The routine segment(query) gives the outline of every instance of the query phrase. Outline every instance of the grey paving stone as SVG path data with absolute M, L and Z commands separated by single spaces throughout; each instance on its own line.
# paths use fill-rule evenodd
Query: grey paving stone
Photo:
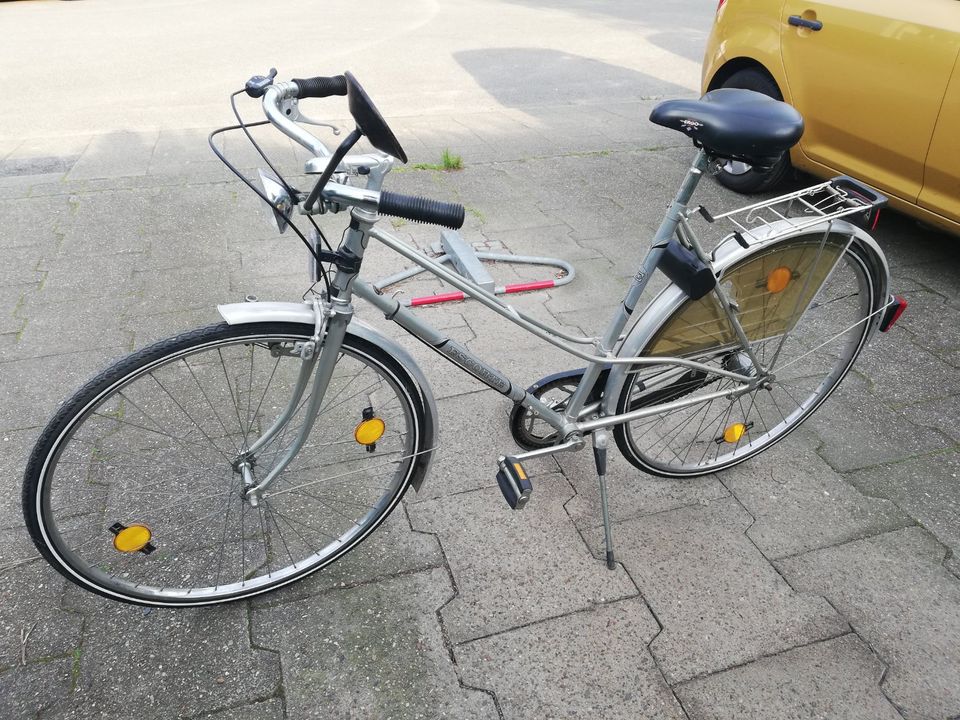
M 952 717 L 960 713 L 960 582 L 943 568 L 944 549 L 932 536 L 919 528 L 905 529 L 780 561 L 777 565 L 798 591 L 823 593 L 888 667 L 883 686 L 887 696 L 911 718 Z
M 138 270 L 134 275 L 134 282 L 141 285 L 140 303 L 133 308 L 133 313 L 146 312 L 170 312 L 192 309 L 215 308 L 216 304 L 243 301 L 244 293 L 231 291 L 229 275 L 218 265 L 199 266 L 165 269 L 160 271 Z
M 460 594 L 441 610 L 447 633 L 454 644 L 544 619 L 562 615 L 635 594 L 636 589 L 621 568 L 612 573 L 591 554 L 562 507 L 573 493 L 560 475 L 535 475 L 531 472 L 535 490 L 531 501 L 521 513 L 511 511 L 496 487 L 458 495 L 455 511 L 448 500 L 442 499 L 410 506 L 413 528 L 438 534 Z
M 864 496 L 851 487 L 814 452 L 800 447 L 790 438 L 748 462 L 723 472 L 723 482 L 756 519 L 746 532 L 767 558 L 774 558 L 799 553 L 914 524 L 912 519 L 901 511 L 891 502 Z
M 940 258 L 935 261 L 919 264 L 914 264 L 900 270 L 899 274 L 908 279 L 914 280 L 923 286 L 948 298 L 955 299 L 960 293 L 960 277 L 955 266 L 955 262 L 945 262 Z M 955 240 L 945 235 L 939 235 L 945 244 Z M 955 245 L 951 245 L 950 249 L 952 254 L 948 256 L 950 260 L 955 260 Z
M 151 212 L 151 191 L 113 189 L 106 192 L 79 193 L 70 196 L 71 210 L 70 221 L 63 230 L 63 238 L 58 249 L 59 253 L 69 257 L 72 263 L 95 263 L 98 267 L 106 261 L 102 258 L 91 259 L 95 256 L 108 256 L 129 253 L 143 253 L 147 248 L 143 235 L 145 222 L 143 217 Z
M 445 570 L 436 569 L 321 595 L 301 602 L 256 611 L 253 615 L 253 638 L 257 644 L 278 650 L 283 668 L 287 716 L 302 718 L 343 718 L 368 717 L 415 718 L 497 718 L 496 708 L 488 695 L 460 687 L 435 611 L 454 593 Z
M 5 430 L 0 432 L 0 494 L 0 529 L 21 528 L 23 523 L 21 509 L 21 486 L 23 475 L 29 454 L 40 432 L 40 428 L 32 428 L 24 430 L 16 431 Z M 0 554 L 6 555 L 1 548 Z
M 914 343 L 912 334 L 899 332 L 896 325 L 890 332 L 881 335 L 862 353 L 855 366 L 858 373 L 870 379 L 872 393 L 894 408 L 938 398 L 946 394 L 960 393 L 960 382 L 954 369 L 934 354 Z M 960 313 L 958 309 L 952 313 L 942 313 L 942 320 L 948 327 L 947 333 L 954 332 L 948 328 Z
M 251 601 L 254 607 L 266 606 L 310 597 L 329 589 L 358 585 L 377 579 L 440 567 L 445 563 L 437 537 L 412 531 L 405 507 L 401 504 L 375 532 L 341 559 L 313 575 L 273 592 L 258 596 Z M 412 489 L 407 498 L 414 496 Z
M 89 144 L 71 170 L 67 179 L 74 181 L 90 178 L 112 178 L 121 176 L 142 175 L 146 173 L 155 146 L 159 135 L 159 131 L 138 133 L 132 132 L 113 132 L 93 137 Z
M 843 473 L 933 452 L 951 445 L 950 439 L 937 430 L 910 424 L 903 410 L 893 410 L 869 393 L 869 384 L 857 375 L 855 370 L 847 375 L 842 384 L 805 424 L 805 428 L 816 434 L 822 443 L 818 451 L 835 471 Z M 895 433 L 896 442 L 890 442 Z
M 869 495 L 886 498 L 894 502 L 956 553 L 960 553 L 960 470 L 960 454 L 956 450 L 872 468 L 852 473 L 848 477 L 851 483 Z
M 613 531 L 618 558 L 628 570 L 664 628 L 650 647 L 668 682 L 672 684 L 717 671 L 807 643 L 833 637 L 848 631 L 847 623 L 822 598 L 799 595 L 790 588 L 744 534 L 752 520 L 732 498 L 717 500 L 705 506 L 683 508 L 617 524 Z M 590 535 L 594 548 L 602 545 L 602 532 Z
M 4 248 L 5 256 L 7 248 L 24 247 L 39 248 L 49 250 L 55 247 L 59 239 L 59 234 L 70 224 L 72 209 L 67 194 L 49 197 L 35 197 L 5 200 L 0 200 L 0 226 L 7 228 L 15 228 L 17 232 L 3 232 L 0 236 L 0 248 Z
M 553 313 L 581 310 L 586 303 L 590 306 L 609 306 L 618 304 L 622 299 L 629 285 L 624 279 L 614 276 L 612 264 L 604 258 L 600 259 L 582 260 L 575 262 L 576 278 L 570 285 L 551 292 L 551 298 L 547 304 L 548 309 Z
M 715 476 L 679 480 L 667 479 L 649 475 L 627 462 L 616 450 L 608 451 L 608 465 L 607 486 L 610 517 L 616 522 L 710 501 L 727 496 L 728 492 Z M 580 528 L 599 527 L 602 522 L 598 480 L 592 451 L 588 448 L 579 452 L 556 455 L 557 460 L 565 476 L 578 492 L 566 505 L 567 511 Z
M 198 169 L 226 170 L 210 149 L 207 140 L 210 131 L 197 129 L 165 129 L 160 131 L 154 150 L 147 169 L 148 174 L 174 175 L 178 177 L 190 176 Z M 222 149 L 223 142 L 217 144 Z
M 79 665 L 76 693 L 63 717 L 114 717 L 126 715 L 130 707 L 135 707 L 140 718 L 164 718 L 190 716 L 243 704 L 275 695 L 280 681 L 280 669 L 277 654 L 250 646 L 246 609 L 242 605 L 192 610 L 152 610 L 114 603 L 85 594 L 79 601 L 90 609 Z
M 918 277 L 918 273 L 911 271 L 910 267 L 926 263 L 950 261 L 954 258 L 956 249 L 955 238 L 942 231 L 926 226 L 912 218 L 897 212 L 885 212 L 882 217 L 877 229 L 872 233 L 883 249 L 891 268 L 891 275 L 894 281 L 891 291 L 898 292 L 901 281 Z
M 505 718 L 593 717 L 635 719 L 686 718 L 649 653 L 647 645 L 660 628 L 640 599 L 618 602 L 591 610 L 564 616 L 458 646 L 455 654 L 465 682 L 473 686 L 490 689 L 496 694 Z
M 44 562 L 37 560 L 20 564 L 23 560 L 37 555 L 25 529 L 21 527 L 0 531 L 0 576 L 3 580 L 0 596 L 0 669 L 19 665 L 23 657 L 29 662 L 67 655 L 80 645 L 83 618 L 75 613 L 64 611 L 59 603 L 66 581 Z M 30 632 L 26 644 L 22 645 L 23 633 Z
M 908 333 L 913 343 L 938 356 L 943 352 L 960 348 L 960 306 L 951 303 L 948 299 L 937 293 L 919 290 L 901 293 L 909 305 L 889 333 Z
M 97 298 L 107 296 L 122 296 L 134 294 L 142 290 L 144 282 L 135 272 L 144 266 L 143 253 L 126 253 L 78 262 L 75 257 L 59 256 L 47 259 L 44 264 L 46 275 L 42 284 L 42 289 L 46 296 L 61 299 L 72 297 Z
M 63 135 L 47 137 L 36 136 L 27 138 L 17 144 L 15 148 L 7 155 L 7 160 L 21 160 L 58 157 L 63 158 L 75 158 L 83 153 L 90 142 L 92 136 L 85 134 L 78 135 Z
M 47 712 L 62 705 L 71 693 L 73 658 L 62 658 L 54 660 L 16 667 L 0 672 L 0 715 L 7 720 L 34 720 L 42 712 L 45 718 Z
M 851 632 L 841 637 L 792 650 L 714 675 L 682 684 L 676 690 L 691 720 L 764 720 L 771 718 L 786 720 L 897 720 L 902 717 L 882 693 L 879 686 L 885 668 L 862 640 Z
M 283 702 L 278 698 L 274 698 L 251 704 L 232 708 L 209 714 L 198 716 L 197 720 L 244 720 L 284 720 Z
M 935 429 L 951 438 L 956 443 L 960 443 L 960 423 L 955 422 L 960 415 L 960 393 L 912 405 L 906 406 L 901 409 L 905 417 L 913 424 Z
M 0 334 L 18 333 L 23 328 L 24 320 L 18 313 L 21 305 L 26 294 L 33 291 L 31 287 L 15 286 L 0 286 Z
M 108 296 L 98 298 L 80 298 L 68 300 L 58 297 L 50 297 L 45 303 L 33 302 L 20 309 L 26 322 L 19 336 L 14 356 L 18 358 L 29 357 L 42 357 L 57 349 L 68 349 L 72 351 L 96 350 L 103 347 L 131 347 L 132 334 L 122 329 L 123 319 L 133 305 L 135 299 L 129 296 Z M 0 357 L 7 358 L 7 353 L 0 353 Z
M 492 241 L 502 243 L 509 252 L 505 254 L 558 258 L 574 264 L 575 271 L 577 260 L 599 257 L 600 253 L 596 250 L 579 245 L 569 237 L 572 229 L 562 223 L 549 226 L 515 231 L 484 232 L 484 236 Z M 558 272 L 552 266 L 529 266 L 528 270 L 536 274 L 542 279 L 554 279 Z
M 106 347 L 95 350 L 74 353 L 54 354 L 48 356 L 0 363 L 0 385 L 8 389 L 0 418 L 0 429 L 22 429 L 45 424 L 58 405 L 95 374 L 107 366 L 108 362 L 124 354 L 128 348 Z
M 4 249 L 4 264 L 0 269 L 0 286 L 9 287 L 19 287 L 25 290 L 35 286 L 44 279 L 44 260 L 48 253 L 41 247 L 21 247 Z
M 132 346 L 136 349 L 142 348 L 154 342 L 186 332 L 195 328 L 220 322 L 222 318 L 217 311 L 215 306 L 167 313 L 146 314 L 142 313 L 128 315 L 120 319 L 120 329 L 133 335 Z
M 508 415 L 511 403 L 493 390 L 481 392 L 442 399 L 438 403 L 440 430 L 438 451 L 432 464 L 429 477 L 413 500 L 416 504 L 435 498 L 447 497 L 462 492 L 496 485 L 497 461 L 499 455 L 517 452 L 517 448 L 510 435 L 508 427 Z M 556 471 L 556 461 L 546 458 L 529 462 L 528 470 L 532 475 Z

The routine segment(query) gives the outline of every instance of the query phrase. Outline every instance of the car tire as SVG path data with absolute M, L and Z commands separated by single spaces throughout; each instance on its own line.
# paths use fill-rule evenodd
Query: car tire
M 789 153 L 785 153 L 778 163 L 768 170 L 760 171 L 754 169 L 748 164 L 736 161 L 729 161 L 724 164 L 717 176 L 718 181 L 727 188 L 743 194 L 759 193 L 772 189 L 783 181 L 791 168 Z M 777 85 L 771 77 L 759 69 L 747 68 L 735 72 L 718 86 L 724 88 L 736 88 L 752 90 L 781 101 L 783 97 Z

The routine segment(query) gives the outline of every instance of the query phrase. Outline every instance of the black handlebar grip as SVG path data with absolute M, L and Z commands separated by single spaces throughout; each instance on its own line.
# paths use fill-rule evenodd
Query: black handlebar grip
M 438 225 L 454 229 L 458 229 L 462 227 L 465 217 L 465 209 L 463 205 L 456 203 L 449 203 L 416 196 L 409 196 L 386 191 L 380 193 L 379 209 L 380 213 L 404 218 L 412 221 Z
M 321 98 L 336 95 L 343 96 L 347 95 L 347 87 L 346 78 L 342 75 L 326 77 L 320 76 L 304 79 L 293 78 L 292 81 L 296 84 L 298 89 L 297 98 L 301 99 L 306 98 Z

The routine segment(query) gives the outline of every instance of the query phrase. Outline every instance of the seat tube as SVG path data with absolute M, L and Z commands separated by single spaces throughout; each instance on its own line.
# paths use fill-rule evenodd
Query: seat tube
M 708 153 L 701 149 L 690 167 L 674 200 L 669 207 L 654 237 L 649 251 L 629 288 L 623 304 L 624 316 L 615 319 L 623 323 L 616 330 L 616 338 L 634 309 L 651 275 L 658 265 L 665 248 L 676 233 L 688 204 L 709 163 Z

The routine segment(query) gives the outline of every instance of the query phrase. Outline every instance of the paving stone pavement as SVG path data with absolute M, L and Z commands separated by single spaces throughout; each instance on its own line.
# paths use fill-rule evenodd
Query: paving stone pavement
M 289 233 L 278 238 L 244 188 L 212 160 L 201 130 L 162 129 L 0 145 L 0 470 L 0 718 L 168 717 L 233 719 L 326 718 L 955 718 L 960 716 L 960 509 L 958 410 L 960 406 L 960 267 L 957 241 L 890 212 L 876 234 L 890 261 L 894 290 L 901 288 L 912 306 L 889 336 L 878 337 L 835 396 L 805 426 L 773 450 L 722 475 L 682 481 L 645 477 L 617 455 L 611 460 L 610 488 L 618 564 L 613 573 L 603 565 L 598 493 L 589 452 L 530 462 L 537 490 L 524 513 L 509 513 L 495 486 L 496 456 L 514 450 L 506 423 L 510 404 L 412 341 L 400 339 L 434 381 L 442 427 L 440 455 L 421 493 L 409 495 L 380 531 L 337 565 L 271 595 L 217 609 L 153 610 L 117 605 L 78 590 L 36 558 L 20 520 L 20 479 L 32 444 L 58 402 L 111 359 L 170 334 L 218 319 L 215 304 L 244 298 L 297 300 L 304 291 L 304 253 Z M 644 122 L 654 99 L 633 99 L 599 105 L 556 105 L 390 118 L 415 163 L 434 163 L 444 146 L 463 154 L 465 169 L 454 173 L 410 169 L 391 176 L 390 188 L 466 203 L 465 239 L 500 252 L 555 255 L 574 262 L 578 275 L 571 285 L 514 298 L 515 306 L 540 319 L 587 333 L 617 301 L 691 153 L 683 138 Z M 467 303 L 424 309 L 424 316 L 525 384 L 572 364 Z M 398 223 L 397 233 L 426 250 L 437 238 L 436 229 Z M 703 203 L 719 210 L 741 202 L 712 183 L 703 188 Z M 383 277 L 404 265 L 375 247 L 368 268 Z M 439 290 L 439 284 L 420 279 L 400 288 L 405 296 Z M 494 268 L 512 281 L 538 278 L 539 269 Z M 396 336 L 382 316 L 360 307 L 359 317 Z M 270 146 L 293 167 L 298 154 L 283 140 Z M 234 144 L 248 175 L 256 159 Z M 334 239 L 343 218 L 322 219 Z

